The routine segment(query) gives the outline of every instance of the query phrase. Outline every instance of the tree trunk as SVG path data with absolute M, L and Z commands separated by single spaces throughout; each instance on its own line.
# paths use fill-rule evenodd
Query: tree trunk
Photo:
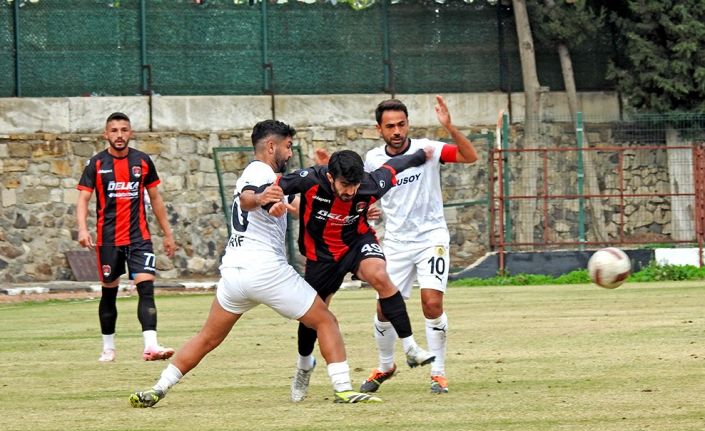
M 534 44 L 525 0 L 512 0 L 518 39 L 525 99 L 525 110 L 523 148 L 540 148 L 539 139 L 540 109 L 541 88 L 538 79 L 536 68 Z M 538 222 L 538 203 L 536 199 L 526 199 L 518 199 L 518 214 L 514 217 L 516 229 L 515 241 L 521 243 L 534 243 L 534 229 Z M 518 188 L 512 195 L 536 196 L 537 190 L 537 175 L 540 169 L 538 161 L 537 152 L 524 152 L 519 159 L 521 168 L 518 172 Z
M 692 149 L 667 150 L 670 188 L 670 193 L 694 193 L 694 184 L 692 154 Z M 671 196 L 671 240 L 693 240 L 695 236 L 695 230 L 694 217 L 695 205 L 691 196 Z M 675 146 L 683 146 L 687 144 L 681 137 L 679 131 L 669 126 L 666 130 L 666 143 L 668 147 Z
M 577 130 L 577 114 L 581 109 L 578 99 L 569 47 L 563 43 L 559 43 L 557 47 L 570 115 L 574 130 Z M 588 213 L 590 218 L 592 229 L 591 240 L 603 242 L 607 240 L 606 225 L 604 218 L 604 207 L 601 200 L 592 198 L 588 207 Z M 595 153 L 591 151 L 587 151 L 583 153 L 585 180 L 585 194 L 600 194 L 594 160 Z M 587 138 L 587 134 L 583 132 L 583 148 L 589 147 L 589 143 Z M 545 0 L 546 7 L 553 7 L 555 4 L 554 0 Z

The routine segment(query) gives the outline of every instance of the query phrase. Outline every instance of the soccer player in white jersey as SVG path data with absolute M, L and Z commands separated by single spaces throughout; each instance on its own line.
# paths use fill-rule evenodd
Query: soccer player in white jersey
M 453 144 L 425 139 L 409 139 L 408 108 L 400 101 L 395 99 L 385 100 L 378 105 L 375 112 L 377 129 L 385 144 L 366 153 L 365 170 L 374 170 L 391 158 L 404 154 L 410 154 L 420 148 L 431 146 L 435 148 L 432 158 L 423 165 L 405 170 L 397 175 L 397 185 L 382 198 L 381 204 L 385 219 L 383 246 L 387 261 L 387 269 L 390 277 L 406 300 L 410 297 L 414 280 L 418 280 L 429 351 L 437 358 L 431 365 L 431 391 L 439 394 L 448 392 L 448 382 L 445 376 L 445 360 L 448 319 L 443 307 L 449 271 L 449 234 L 444 217 L 440 178 L 440 166 L 444 163 L 474 163 L 477 159 L 477 154 L 472 144 L 451 122 L 451 118 L 447 105 L 441 96 L 436 96 L 437 103 L 435 109 L 438 120 L 450 135 Z M 394 358 L 396 335 L 393 328 L 378 310 L 374 320 L 374 332 L 379 354 L 379 365 L 361 385 L 361 392 L 375 392 L 383 382 L 392 377 L 396 369 Z
M 288 264 L 285 251 L 286 211 L 297 211 L 279 186 L 274 184 L 278 173 L 283 173 L 292 154 L 292 139 L 296 132 L 289 126 L 276 120 L 265 120 L 254 125 L 252 136 L 256 159 L 247 166 L 237 182 L 233 203 L 231 224 L 232 230 L 220 268 L 221 275 L 216 294 L 207 319 L 201 331 L 182 346 L 176 353 L 156 384 L 151 389 L 130 394 L 129 400 L 133 407 L 151 407 L 161 400 L 169 390 L 225 339 L 242 314 L 260 304 L 266 304 L 285 318 L 296 319 L 317 331 L 321 353 L 328 365 L 327 369 L 334 388 L 334 402 L 343 403 L 382 402 L 378 397 L 353 391 L 342 337 L 336 319 L 312 287 Z

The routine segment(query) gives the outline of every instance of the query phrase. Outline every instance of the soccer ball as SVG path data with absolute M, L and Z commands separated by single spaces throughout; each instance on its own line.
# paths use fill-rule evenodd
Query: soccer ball
M 630 273 L 631 267 L 631 263 L 627 255 L 620 249 L 612 247 L 597 250 L 590 258 L 588 262 L 588 271 L 591 281 L 601 287 L 611 289 L 618 287 L 626 280 Z

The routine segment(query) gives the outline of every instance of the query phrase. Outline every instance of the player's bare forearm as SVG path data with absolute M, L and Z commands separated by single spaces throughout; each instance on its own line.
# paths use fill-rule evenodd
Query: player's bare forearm
M 164 250 L 168 257 L 173 257 L 177 248 L 171 229 L 169 225 L 167 211 L 161 195 L 154 189 L 150 189 L 149 194 L 153 212 L 162 231 L 164 237 L 163 242 Z
M 450 125 L 447 129 L 458 149 L 458 153 L 456 161 L 459 163 L 474 163 L 478 158 L 477 153 L 471 141 L 454 126 Z
M 79 197 L 76 208 L 77 230 L 77 240 L 82 247 L 93 247 L 94 245 L 90 234 L 87 227 L 88 207 L 88 203 L 91 197 L 92 193 L 82 190 L 79 193 Z

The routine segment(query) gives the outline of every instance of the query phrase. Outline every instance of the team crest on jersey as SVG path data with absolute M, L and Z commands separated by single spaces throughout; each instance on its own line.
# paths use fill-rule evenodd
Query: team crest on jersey
M 308 176 L 309 172 L 306 170 L 301 170 L 299 174 L 301 178 Z
M 444 256 L 445 254 L 445 247 L 441 246 L 436 246 L 436 255 L 440 257 Z
M 367 203 L 365 202 L 359 202 L 356 204 L 356 208 L 355 208 L 357 213 L 361 213 L 366 209 L 367 205 Z
M 133 176 L 138 178 L 141 176 L 142 172 L 142 168 L 139 166 L 134 166 L 130 169 L 132 169 L 132 174 Z
M 108 277 L 111 273 L 111 266 L 109 265 L 102 265 L 102 269 L 103 275 L 104 277 Z

